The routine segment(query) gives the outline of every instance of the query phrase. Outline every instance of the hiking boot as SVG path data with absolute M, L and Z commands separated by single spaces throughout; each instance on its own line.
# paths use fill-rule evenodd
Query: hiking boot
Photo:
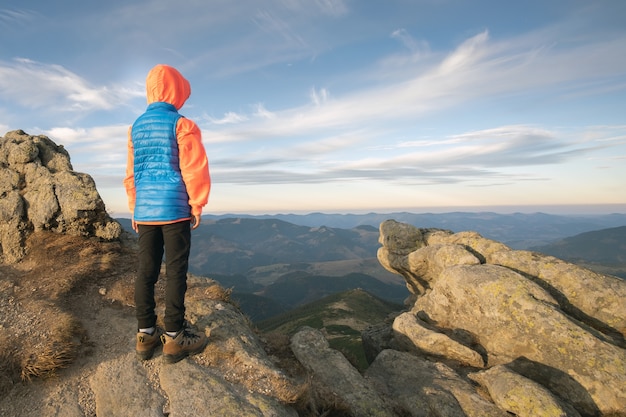
M 136 353 L 139 360 L 143 361 L 151 359 L 157 347 L 161 345 L 161 338 L 162 330 L 158 327 L 157 327 L 152 335 L 142 332 L 138 332 L 136 338 Z
M 170 336 L 166 333 L 162 334 L 161 339 L 163 343 L 163 361 L 170 364 L 175 363 L 188 356 L 202 352 L 208 343 L 208 339 L 204 333 L 193 328 L 185 321 L 181 330 L 177 332 L 175 336 Z

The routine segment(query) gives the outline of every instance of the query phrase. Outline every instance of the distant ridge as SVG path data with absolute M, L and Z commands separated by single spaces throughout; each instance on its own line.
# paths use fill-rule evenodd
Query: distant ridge
M 626 225 L 626 213 L 619 213 L 591 215 L 561 215 L 541 213 L 522 213 L 502 214 L 491 212 L 411 213 L 407 212 L 391 213 L 343 214 L 312 213 L 308 214 L 286 214 L 264 215 L 234 214 L 213 215 L 209 213 L 203 215 L 203 220 L 215 221 L 240 218 L 261 220 L 266 219 L 275 219 L 301 226 L 316 227 L 324 226 L 333 228 L 350 229 L 364 226 L 378 228 L 383 221 L 391 219 L 423 228 L 439 228 L 454 231 L 473 230 L 488 238 L 500 241 L 515 249 L 527 249 L 531 247 L 550 244 L 564 238 L 587 232 Z M 130 219 L 116 219 L 126 227 L 130 225 Z
M 318 213 L 302 214 L 248 215 L 244 214 L 206 215 L 206 219 L 243 218 L 266 219 L 276 219 L 303 226 L 316 227 L 324 226 L 336 228 L 350 229 L 360 226 L 369 226 L 377 228 L 383 221 L 391 219 L 423 228 L 441 228 L 453 231 L 474 230 L 488 238 L 500 241 L 515 249 L 526 249 L 532 246 L 548 244 L 560 239 L 585 232 L 626 225 L 626 213 L 601 214 L 597 215 L 560 215 L 541 213 L 523 213 L 501 214 L 493 212 L 459 212 L 442 213 L 413 213 L 409 212 L 352 214 L 334 214 Z
M 549 245 L 539 246 L 531 249 L 569 261 L 576 262 L 584 261 L 604 264 L 609 265 L 626 264 L 626 225 L 621 227 L 611 228 L 588 232 L 565 238 Z

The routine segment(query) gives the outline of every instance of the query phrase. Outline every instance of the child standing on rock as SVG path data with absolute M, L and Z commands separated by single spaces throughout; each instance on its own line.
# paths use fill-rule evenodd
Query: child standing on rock
M 166 363 L 175 363 L 188 356 L 202 351 L 207 345 L 207 336 L 190 326 L 185 319 L 185 295 L 187 288 L 188 261 L 191 243 L 191 230 L 200 226 L 202 209 L 207 203 L 211 185 L 207 156 L 202 142 L 200 128 L 193 122 L 177 113 L 191 94 L 190 84 L 175 68 L 165 65 L 157 65 L 147 74 L 146 85 L 148 106 L 146 111 L 138 117 L 129 130 L 126 176 L 124 182 L 132 218 L 132 227 L 139 235 L 139 264 L 135 284 L 135 301 L 138 326 L 136 349 L 138 357 L 142 360 L 150 359 L 158 346 L 163 342 L 163 358 Z M 166 270 L 164 330 L 157 327 L 155 289 L 164 253 Z

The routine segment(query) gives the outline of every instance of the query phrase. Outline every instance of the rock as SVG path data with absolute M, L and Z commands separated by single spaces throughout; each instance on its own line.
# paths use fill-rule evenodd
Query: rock
M 265 395 L 275 395 L 285 402 L 290 402 L 297 396 L 301 388 L 281 371 L 276 366 L 269 358 L 256 334 L 252 331 L 250 324 L 242 313 L 228 303 L 218 300 L 209 299 L 199 291 L 192 289 L 187 293 L 188 314 L 190 318 L 197 318 L 196 326 L 209 334 L 209 347 L 201 354 L 195 357 L 199 364 L 218 369 L 227 380 L 243 385 L 250 391 Z M 275 387 L 280 387 L 280 394 L 274 393 Z M 224 362 L 224 356 L 230 360 Z M 189 281 L 193 285 L 194 279 Z M 199 285 L 197 289 L 203 288 Z
M 454 340 L 442 333 L 429 329 L 426 324 L 409 311 L 401 314 L 394 320 L 393 327 L 396 343 L 401 346 L 404 350 L 415 351 L 416 349 L 422 354 L 430 355 L 456 361 L 462 364 L 474 367 L 481 368 L 484 366 L 484 361 L 479 353 L 464 345 Z
M 397 222 L 393 220 L 384 221 L 380 226 L 380 236 L 379 241 L 388 252 L 400 255 L 407 255 L 417 249 L 426 245 L 426 240 L 428 235 L 432 229 L 419 229 L 411 225 Z
M 626 331 L 626 303 L 622 302 L 626 295 L 626 287 L 620 278 L 599 274 L 556 258 L 528 251 L 512 250 L 502 243 L 484 238 L 475 232 L 461 232 L 454 234 L 431 234 L 427 240 L 428 245 L 455 244 L 462 244 L 484 262 L 503 266 L 523 274 L 537 283 L 549 292 L 566 312 L 589 325 L 599 328 L 614 338 L 613 332 L 619 334 L 615 340 L 623 342 Z
M 24 202 L 22 198 L 18 192 L 14 190 L 4 192 L 0 202 L 0 222 L 5 223 L 11 222 L 13 220 L 21 221 L 24 210 Z
M 12 263 L 16 262 L 24 256 L 25 249 L 24 244 L 26 236 L 26 223 L 23 218 L 25 205 L 23 200 L 18 191 L 12 190 L 2 194 L 0 200 L 0 263 Z
M 50 401 L 46 403 L 42 411 L 41 415 L 52 417 L 84 417 L 85 413 L 81 408 L 79 402 L 79 393 L 74 389 L 75 387 L 62 386 L 54 392 L 53 396 L 56 401 Z
M 39 148 L 39 158 L 43 166 L 47 168 L 52 173 L 63 171 L 74 171 L 70 161 L 70 156 L 66 149 L 62 145 L 58 145 L 48 138 L 44 136 L 37 136 L 32 138 Z
M 95 396 L 96 408 L 96 416 L 101 417 L 115 417 L 124 415 L 133 416 L 158 417 L 163 415 L 163 408 L 166 400 L 151 387 L 146 372 L 136 359 L 134 351 L 117 359 L 101 363 L 90 380 L 90 384 Z
M 271 417 L 297 417 L 297 413 L 292 409 L 284 406 L 274 399 L 254 393 L 246 392 L 229 383 L 210 369 L 197 366 L 190 361 L 185 360 L 175 364 L 162 366 L 160 372 L 160 382 L 170 401 L 169 416 L 200 416 L 205 415 L 225 417 L 255 417 L 261 415 Z
M 73 172 L 68 152 L 45 136 L 31 136 L 20 130 L 6 133 L 0 140 L 0 222 L 7 227 L 0 227 L 0 263 L 15 263 L 23 257 L 25 239 L 34 231 L 48 230 L 61 233 L 79 236 L 94 237 L 107 241 L 118 240 L 122 233 L 122 226 L 110 217 L 92 179 L 88 174 Z
M 398 331 L 388 345 L 410 341 L 415 348 L 414 354 L 433 360 L 433 352 L 440 352 L 442 361 L 453 359 L 454 354 L 448 352 L 439 334 L 443 334 L 480 354 L 485 360 L 487 369 L 504 365 L 519 378 L 525 378 L 549 391 L 550 398 L 558 398 L 566 415 L 626 415 L 626 354 L 623 333 L 626 311 L 623 301 L 626 291 L 626 282 L 617 278 L 598 274 L 551 257 L 525 251 L 515 251 L 498 242 L 487 239 L 474 232 L 452 233 L 427 229 L 416 232 L 411 225 L 399 226 L 394 221 L 381 224 L 381 242 L 394 242 L 390 248 L 380 248 L 378 258 L 385 267 L 405 277 L 409 288 L 421 287 L 411 311 L 398 317 L 394 326 Z M 395 230 L 410 240 L 405 245 L 388 235 Z M 514 413 L 533 415 L 532 404 L 528 403 Z M 499 372 L 503 368 L 497 368 L 489 375 L 501 375 L 503 385 L 511 375 Z M 468 262 L 468 251 L 475 259 Z M 494 386 L 500 384 L 499 379 L 494 377 Z M 425 237 L 416 244 L 416 236 Z M 510 404 L 502 408 L 510 412 Z
M 7 163 L 10 166 L 22 165 L 31 162 L 38 156 L 39 150 L 35 143 L 31 141 L 15 141 L 9 142 L 6 146 Z
M 594 332 L 563 314 L 554 298 L 536 284 L 517 273 L 503 267 L 492 265 L 467 266 L 463 265 L 446 269 L 430 293 L 417 301 L 415 308 L 423 311 L 439 326 L 447 328 L 460 328 L 474 335 L 479 343 L 488 353 L 488 366 L 506 363 L 522 357 L 565 373 L 589 392 L 595 402 L 607 407 L 605 411 L 626 409 L 626 394 L 621 387 L 626 386 L 626 351 L 601 339 Z
M 391 347 L 390 344 L 393 338 L 393 331 L 392 324 L 386 323 L 380 323 L 368 326 L 361 332 L 361 338 L 367 362 L 370 364 L 374 361 L 380 352 Z
M 439 229 L 419 229 L 413 226 L 397 222 L 393 220 L 387 220 L 380 225 L 380 235 L 379 242 L 384 245 L 378 250 L 377 256 L 379 261 L 383 267 L 391 272 L 398 273 L 404 276 L 410 292 L 417 295 L 424 293 L 429 286 L 428 281 L 428 276 L 421 275 L 420 273 L 412 270 L 411 264 L 411 260 L 408 255 L 413 253 L 426 246 L 428 240 L 432 234 L 441 234 L 446 235 L 450 233 Z M 413 265 L 419 266 L 421 262 L 426 262 L 429 258 L 428 254 L 432 252 L 429 248 L 422 256 L 416 255 L 412 261 Z
M 451 368 L 443 364 L 425 360 L 408 353 L 391 350 L 383 350 L 365 373 L 380 393 L 386 398 L 393 400 L 396 404 L 397 415 L 405 415 L 415 417 L 429 417 L 433 416 L 452 417 L 506 417 L 507 413 L 480 396 L 469 382 L 465 380 Z
M 409 289 L 418 287 L 425 281 L 424 287 L 420 289 L 417 295 L 425 293 L 432 283 L 444 270 L 450 266 L 463 264 L 470 265 L 480 264 L 480 261 L 470 252 L 464 247 L 460 245 L 436 245 L 421 248 L 414 251 L 407 256 L 409 270 L 407 271 L 405 276 L 416 278 L 408 286 Z
M 533 417 L 537 416 L 548 417 L 580 417 L 579 413 L 570 406 L 561 402 L 547 389 L 533 381 L 511 371 L 501 364 L 488 370 L 468 375 L 471 379 L 478 382 L 486 388 L 494 401 L 500 408 L 520 417 Z
M 0 196 L 11 191 L 18 189 L 19 185 L 20 178 L 19 174 L 15 171 L 8 168 L 0 165 Z
M 297 358 L 312 375 L 316 382 L 327 390 L 327 400 L 337 402 L 341 408 L 348 410 L 355 416 L 395 416 L 390 406 L 386 404 L 373 387 L 349 362 L 342 354 L 335 350 L 330 349 L 327 341 L 319 331 L 308 327 L 303 327 L 291 338 L 291 348 Z
M 429 245 L 434 245 L 443 244 L 448 245 L 455 244 L 464 246 L 478 257 L 482 263 L 488 262 L 487 259 L 491 254 L 506 250 L 510 250 L 507 246 L 500 242 L 482 237 L 479 233 L 471 231 L 465 231 L 452 234 L 450 233 L 436 233 L 429 235 L 427 243 Z
M 26 204 L 26 213 L 27 217 L 33 225 L 34 231 L 46 230 L 50 230 L 55 227 L 54 221 L 56 213 L 60 210 L 59 204 L 54 192 L 54 188 L 51 181 L 42 181 L 38 184 L 35 184 L 22 194 Z
M 626 286 L 623 279 L 596 273 L 553 257 L 527 251 L 509 251 L 496 252 L 490 256 L 490 263 L 501 265 L 524 274 L 544 288 L 558 300 L 561 308 L 569 314 L 586 323 L 610 334 L 614 332 L 619 333 L 618 339 L 623 341 L 626 333 Z

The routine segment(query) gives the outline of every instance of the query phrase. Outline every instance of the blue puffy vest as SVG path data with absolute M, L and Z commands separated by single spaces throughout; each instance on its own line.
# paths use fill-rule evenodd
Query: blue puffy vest
M 131 133 L 134 151 L 134 178 L 136 193 L 136 200 L 134 214 L 135 222 L 165 222 L 183 220 L 191 217 L 191 208 L 188 203 L 189 199 L 179 165 L 179 153 L 176 135 L 176 123 L 181 116 L 173 105 L 163 102 L 156 102 L 148 105 L 146 112 L 139 117 L 133 125 Z

